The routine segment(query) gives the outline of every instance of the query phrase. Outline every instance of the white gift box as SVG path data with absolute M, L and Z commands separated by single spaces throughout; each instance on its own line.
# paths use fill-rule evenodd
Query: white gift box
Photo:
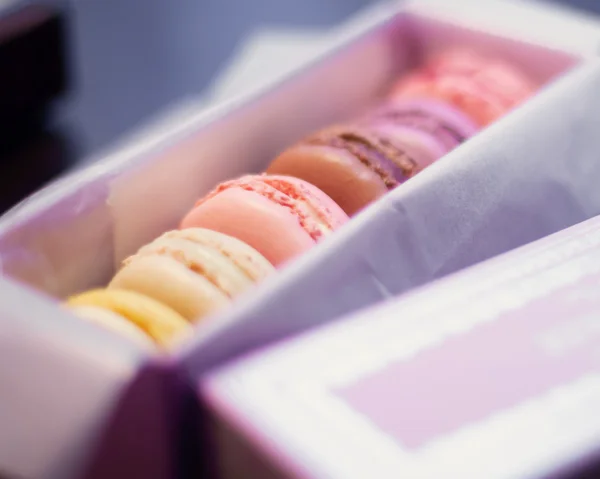
M 592 154 L 593 128 L 581 128 L 595 99 L 584 97 L 594 87 L 598 69 L 593 58 L 600 43 L 600 28 L 594 20 L 533 3 L 490 1 L 483 7 L 476 2 L 422 2 L 382 4 L 361 14 L 341 29 L 321 57 L 286 76 L 224 104 L 144 136 L 36 194 L 0 219 L 0 267 L 5 276 L 0 283 L 0 332 L 11 332 L 10 345 L 21 363 L 32 365 L 16 378 L 13 364 L 2 360 L 0 383 L 5 399 L 0 404 L 0 441 L 29 453 L 0 455 L 0 470 L 17 476 L 52 477 L 124 477 L 141 470 L 145 477 L 169 477 L 187 463 L 186 452 L 178 449 L 188 439 L 178 427 L 186 418 L 190 382 L 207 369 L 247 350 L 312 326 L 560 229 L 596 213 L 600 204 L 592 179 L 596 170 L 585 162 Z M 282 148 L 315 129 L 353 114 L 370 104 L 406 66 L 443 47 L 465 44 L 511 59 L 546 86 L 535 99 L 497 123 L 354 219 L 344 229 L 228 309 L 199 325 L 194 339 L 170 358 L 150 354 L 62 311 L 56 298 L 107 282 L 120 260 L 167 229 L 173 228 L 196 199 L 220 181 L 242 173 L 261 171 Z M 543 211 L 545 194 L 559 198 L 557 211 Z M 65 428 L 46 427 L 36 417 L 40 411 Z M 506 230 L 506 216 L 515 213 L 515 231 Z M 571 169 L 564 155 L 572 156 L 577 168 Z M 39 383 L 38 389 L 28 391 L 24 384 Z M 26 449 L 34 433 L 37 447 Z M 518 195 L 513 195 L 511 180 L 516 181 Z M 55 375 L 61 383 L 44 382 Z M 513 131 L 514 142 L 504 136 Z M 85 371 L 85 381 L 75 382 Z

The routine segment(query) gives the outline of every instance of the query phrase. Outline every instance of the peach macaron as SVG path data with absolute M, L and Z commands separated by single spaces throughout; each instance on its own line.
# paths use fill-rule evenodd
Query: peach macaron
M 201 198 L 181 222 L 181 228 L 199 227 L 211 229 L 240 239 L 258 251 L 275 266 L 279 266 L 309 249 L 348 221 L 348 215 L 328 196 L 322 191 L 308 182 L 293 177 L 261 174 L 245 176 L 222 183 L 205 197 Z

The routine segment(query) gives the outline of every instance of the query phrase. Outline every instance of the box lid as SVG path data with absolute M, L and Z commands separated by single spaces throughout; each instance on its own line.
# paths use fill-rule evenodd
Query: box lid
M 204 384 L 204 393 L 213 409 L 268 458 L 292 477 L 380 478 L 413 477 L 479 477 L 510 478 L 553 477 L 596 465 L 600 444 L 600 419 L 596 411 L 600 395 L 600 295 L 600 217 L 595 218 L 396 299 L 252 356 L 210 375 Z

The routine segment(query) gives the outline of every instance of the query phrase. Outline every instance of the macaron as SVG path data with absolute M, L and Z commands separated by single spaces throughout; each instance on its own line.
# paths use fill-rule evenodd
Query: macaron
M 388 101 L 365 116 L 362 122 L 385 136 L 392 138 L 401 143 L 422 169 L 426 167 L 464 142 L 478 132 L 479 126 L 461 111 L 446 103 L 440 101 L 428 99 L 401 99 L 396 101 Z
M 270 165 L 267 170 L 269 174 L 295 176 L 313 184 L 334 200 L 347 215 L 353 215 L 370 203 L 413 176 L 420 170 L 417 159 L 410 155 L 406 148 L 386 135 L 364 125 L 340 125 L 327 128 L 305 139 L 281 153 Z
M 311 248 L 345 223 L 349 218 L 340 207 L 321 190 L 303 180 L 285 176 L 273 176 L 261 174 L 244 176 L 240 178 L 224 182 L 198 202 L 181 222 L 181 228 L 201 227 L 211 229 L 237 238 L 251 246 L 263 255 L 271 264 L 278 267 Z
M 81 311 L 80 307 L 88 307 L 99 308 L 116 314 L 145 332 L 154 343 L 162 347 L 170 347 L 174 342 L 183 338 L 191 332 L 191 326 L 182 316 L 167 306 L 155 300 L 137 292 L 114 289 L 95 289 L 68 298 L 66 302 L 67 307 L 71 308 L 76 313 Z M 108 328 L 114 329 L 114 321 L 95 315 L 95 319 L 102 323 Z M 89 310 L 84 310 L 83 318 L 90 319 Z
M 399 80 L 392 90 L 390 97 L 395 99 L 418 98 L 438 99 L 455 106 L 466 114 L 481 127 L 486 126 L 500 117 L 534 93 L 536 86 L 532 80 L 517 67 L 506 61 L 496 58 L 490 58 L 469 50 L 458 49 L 443 53 L 435 57 L 420 69 Z
M 143 247 L 134 255 L 124 260 L 122 266 L 109 285 L 108 289 L 125 289 L 144 294 L 167 305 L 187 320 L 194 322 L 226 305 L 234 298 L 274 272 L 275 268 L 268 260 L 252 247 L 240 240 L 222 233 L 202 228 L 188 228 L 168 232 Z

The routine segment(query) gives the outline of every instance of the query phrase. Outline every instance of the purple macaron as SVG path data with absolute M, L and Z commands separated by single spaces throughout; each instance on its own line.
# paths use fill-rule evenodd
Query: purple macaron
M 385 137 L 393 138 L 396 142 L 400 143 L 421 168 L 426 167 L 450 151 L 475 134 L 479 129 L 477 125 L 460 111 L 442 102 L 431 100 L 418 99 L 414 100 L 390 101 L 363 118 L 362 123 Z

